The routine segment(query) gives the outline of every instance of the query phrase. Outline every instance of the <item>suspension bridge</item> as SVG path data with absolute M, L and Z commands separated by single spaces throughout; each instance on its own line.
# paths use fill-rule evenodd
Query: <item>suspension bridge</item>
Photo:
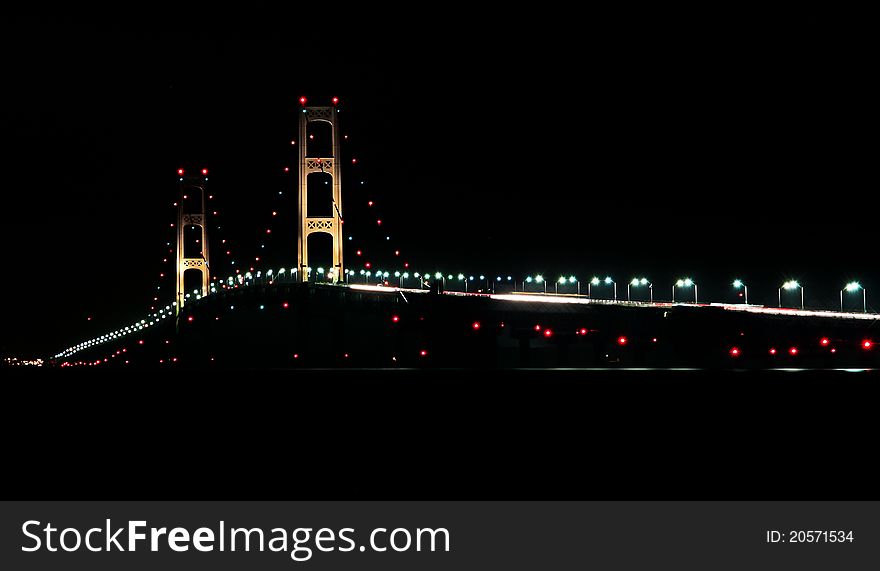
M 261 256 L 221 277 L 214 272 L 216 252 L 232 255 L 226 239 L 211 241 L 214 217 L 207 168 L 178 170 L 179 199 L 174 203 L 176 244 L 167 251 L 175 257 L 175 297 L 162 307 L 158 294 L 146 316 L 60 350 L 47 362 L 62 367 L 99 366 L 266 366 L 492 366 L 496 367 L 645 365 L 650 366 L 809 366 L 813 367 L 874 366 L 872 328 L 880 315 L 868 312 L 865 289 L 854 281 L 841 290 L 840 311 L 814 310 L 803 307 L 803 287 L 793 280 L 780 285 L 778 308 L 748 303 L 748 285 L 737 279 L 732 285 L 744 293 L 743 303 L 714 303 L 699 299 L 698 283 L 684 277 L 664 288 L 670 299 L 655 299 L 655 286 L 645 277 L 618 284 L 611 276 L 590 278 L 469 274 L 414 267 L 407 261 L 376 268 L 355 249 L 356 269 L 346 267 L 341 142 L 338 98 L 326 105 L 313 106 L 301 97 L 298 126 L 298 171 L 295 215 L 296 243 L 290 245 L 291 262 L 282 268 L 260 265 Z M 327 268 L 309 263 L 315 240 L 330 239 Z M 844 293 L 862 295 L 862 311 L 844 311 Z M 782 307 L 783 294 L 800 293 L 800 307 Z M 382 218 L 375 218 L 375 227 L 382 228 Z M 395 248 L 393 260 L 403 259 Z M 319 125 L 324 136 L 315 138 Z

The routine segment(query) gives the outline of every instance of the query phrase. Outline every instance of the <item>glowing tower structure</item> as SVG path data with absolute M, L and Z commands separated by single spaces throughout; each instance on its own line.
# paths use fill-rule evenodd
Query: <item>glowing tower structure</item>
M 177 262 L 176 266 L 177 280 L 175 314 L 179 313 L 184 304 L 186 295 L 184 279 L 184 275 L 187 270 L 198 270 L 201 275 L 201 297 L 208 295 L 210 282 L 209 259 L 209 250 L 207 236 L 206 188 L 208 169 L 201 169 L 201 176 L 184 176 L 184 169 L 179 169 L 180 196 L 178 202 L 177 233 Z M 196 227 L 200 229 L 198 240 L 199 250 L 198 255 L 191 257 L 186 257 L 185 238 L 185 233 L 188 227 Z
M 341 158 L 339 133 L 337 99 L 333 99 L 334 106 L 319 107 L 307 105 L 304 97 L 299 100 L 302 105 L 299 122 L 299 174 L 297 243 L 298 281 L 303 282 L 308 280 L 308 237 L 315 233 L 326 233 L 332 236 L 332 261 L 333 267 L 329 273 L 332 281 L 337 282 L 344 279 L 342 228 L 341 166 L 338 162 Z M 309 216 L 308 201 L 308 175 L 317 172 L 329 174 L 332 179 L 332 213 L 328 216 Z M 309 157 L 307 127 L 310 122 L 325 122 L 330 124 L 332 135 L 332 157 Z

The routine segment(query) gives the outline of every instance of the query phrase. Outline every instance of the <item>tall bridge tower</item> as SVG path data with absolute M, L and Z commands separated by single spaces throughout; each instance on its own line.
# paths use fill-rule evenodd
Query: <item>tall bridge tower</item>
M 209 249 L 207 234 L 206 188 L 208 170 L 203 168 L 200 172 L 201 176 L 185 176 L 184 169 L 178 169 L 180 191 L 178 202 L 177 233 L 177 261 L 176 265 L 177 281 L 175 315 L 179 313 L 185 302 L 186 294 L 184 276 L 186 271 L 191 270 L 199 271 L 201 275 L 201 296 L 208 295 L 210 282 L 209 259 Z M 186 232 L 194 227 L 199 229 L 197 240 L 191 249 L 195 250 L 194 255 L 188 256 Z
M 338 108 L 334 106 L 307 106 L 305 97 L 299 99 L 302 106 L 299 122 L 299 180 L 298 203 L 297 258 L 298 267 L 297 278 L 300 282 L 307 281 L 309 261 L 309 235 L 317 233 L 329 234 L 332 238 L 332 267 L 329 273 L 332 281 L 337 282 L 344 279 L 342 225 L 341 164 L 340 141 L 338 119 Z M 319 216 L 310 216 L 308 202 L 308 176 L 314 173 L 322 173 L 329 174 L 332 180 L 332 213 Z M 313 122 L 322 122 L 329 123 L 331 127 L 331 142 L 332 156 L 321 157 L 312 155 L 309 151 L 308 125 Z M 334 104 L 338 101 L 334 97 Z

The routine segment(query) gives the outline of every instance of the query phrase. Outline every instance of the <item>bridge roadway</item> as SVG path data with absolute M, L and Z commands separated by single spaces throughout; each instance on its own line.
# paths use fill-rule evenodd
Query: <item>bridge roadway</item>
M 810 351 L 818 364 L 832 353 L 836 362 L 849 362 L 861 366 L 876 351 L 865 351 L 858 345 L 870 341 L 871 328 L 880 314 L 777 308 L 744 304 L 647 302 L 598 299 L 569 294 L 441 292 L 424 289 L 382 285 L 279 282 L 267 283 L 246 282 L 186 303 L 177 320 L 170 305 L 140 321 L 66 349 L 54 357 L 56 361 L 110 362 L 151 346 L 150 338 L 163 338 L 163 344 L 185 346 L 193 354 L 204 349 L 220 358 L 224 351 L 260 353 L 266 346 L 275 345 L 274 362 L 281 353 L 317 353 L 325 342 L 345 355 L 383 354 L 418 353 L 425 347 L 443 348 L 448 362 L 455 366 L 453 353 L 471 351 L 474 363 L 484 354 L 500 355 L 496 361 L 518 366 L 539 361 L 540 353 L 569 353 L 563 359 L 544 358 L 548 366 L 565 366 L 581 359 L 584 365 L 602 365 L 626 348 L 631 355 L 669 353 L 653 361 L 688 366 L 709 353 L 716 363 L 736 347 L 738 362 L 780 355 L 797 347 L 798 361 L 805 364 Z M 481 336 L 467 335 L 471 324 L 482 321 Z M 400 323 L 387 330 L 392 315 L 399 316 Z M 387 337 L 385 346 L 373 338 Z M 440 360 L 440 350 L 430 351 Z M 409 325 L 421 319 L 424 324 Z
M 471 293 L 452 291 L 445 291 L 440 295 L 453 296 L 482 297 L 496 300 L 520 302 L 557 304 L 573 304 L 652 308 L 675 307 L 710 307 L 739 312 L 792 317 L 824 318 L 871 321 L 880 320 L 880 314 L 872 313 L 842 312 L 826 310 L 803 310 L 791 308 L 775 308 L 759 305 L 713 303 L 661 302 L 652 302 L 598 299 L 572 294 L 550 294 L 523 292 L 504 294 Z M 390 286 L 349 284 L 339 284 L 339 287 L 345 287 L 356 290 L 391 293 L 398 292 L 424 295 L 431 294 L 430 290 L 402 288 Z

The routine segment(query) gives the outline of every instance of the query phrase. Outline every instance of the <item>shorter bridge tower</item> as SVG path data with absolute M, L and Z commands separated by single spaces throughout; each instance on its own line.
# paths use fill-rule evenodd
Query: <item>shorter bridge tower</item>
M 180 191 L 178 199 L 177 234 L 177 256 L 176 270 L 177 278 L 175 316 L 179 313 L 185 302 L 186 295 L 184 277 L 185 272 L 189 270 L 199 271 L 201 275 L 201 296 L 208 295 L 210 285 L 209 250 L 207 227 L 206 192 L 208 169 L 201 169 L 197 175 L 187 175 L 184 169 L 178 169 Z M 193 256 L 187 256 L 185 237 L 187 230 L 195 227 L 200 230 L 197 240 L 200 247 L 197 254 Z

